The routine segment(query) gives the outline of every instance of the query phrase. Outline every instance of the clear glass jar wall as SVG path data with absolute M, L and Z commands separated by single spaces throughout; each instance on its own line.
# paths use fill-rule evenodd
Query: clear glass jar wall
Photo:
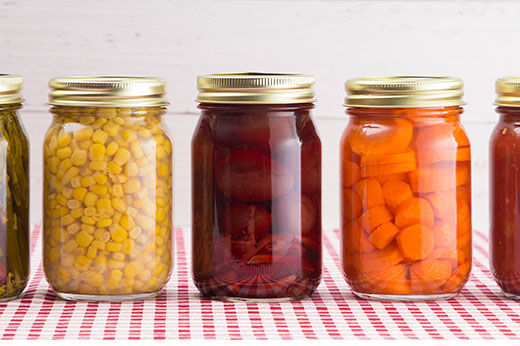
M 311 294 L 319 283 L 321 272 L 321 143 L 310 117 L 310 111 L 313 107 L 312 98 L 297 102 L 289 95 L 284 95 L 293 102 L 281 104 L 271 99 L 269 94 L 277 91 L 261 90 L 278 81 L 281 85 L 297 79 L 309 84 L 297 92 L 307 93 L 314 80 L 304 76 L 265 76 L 253 74 L 212 76 L 199 82 L 202 115 L 192 141 L 193 227 L 193 271 L 195 283 L 203 296 L 220 299 L 277 300 L 299 299 Z M 228 98 L 225 102 L 217 103 L 231 91 L 226 88 L 215 96 L 204 83 L 241 85 L 248 90 L 247 98 L 256 92 L 248 89 L 249 83 L 260 89 L 255 97 L 241 104 L 234 104 Z M 235 96 L 241 92 L 238 86 Z
M 471 206 L 470 143 L 460 123 L 462 83 L 455 79 L 416 78 L 403 77 L 383 79 L 361 79 L 347 82 L 347 110 L 350 120 L 341 140 L 342 255 L 344 275 L 356 294 L 364 298 L 395 300 L 422 300 L 453 297 L 460 291 L 468 278 L 471 266 Z M 432 102 L 430 93 L 438 93 L 446 93 L 437 105 Z
M 53 121 L 46 135 L 44 145 L 44 266 L 47 279 L 57 294 L 67 299 L 118 300 L 147 298 L 158 294 L 169 278 L 172 266 L 172 142 L 163 119 L 166 107 L 153 105 L 162 101 L 139 101 L 146 106 L 139 107 L 121 104 L 97 106 L 91 104 L 71 106 L 69 100 L 60 98 L 58 85 L 51 96 Z M 99 78 L 94 81 L 86 79 L 83 88 L 95 88 L 102 83 L 140 85 L 144 83 L 159 84 L 163 82 L 120 78 L 114 81 Z M 61 83 L 69 86 L 76 82 L 73 78 L 65 83 L 51 80 L 51 86 Z

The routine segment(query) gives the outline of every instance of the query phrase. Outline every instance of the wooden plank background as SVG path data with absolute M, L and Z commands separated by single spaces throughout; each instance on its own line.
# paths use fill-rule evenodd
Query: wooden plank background
M 31 140 L 32 223 L 41 221 L 41 146 L 43 135 L 51 119 L 46 106 L 47 81 L 52 76 L 110 74 L 163 76 L 168 80 L 171 104 L 167 120 L 176 141 L 175 166 L 176 187 L 175 196 L 177 226 L 188 226 L 190 221 L 189 143 L 198 115 L 195 102 L 197 75 L 215 72 L 238 71 L 297 72 L 316 75 L 318 103 L 314 115 L 324 144 L 323 205 L 324 227 L 337 227 L 339 223 L 338 193 L 338 140 L 347 121 L 342 104 L 344 95 L 343 82 L 348 78 L 369 75 L 453 75 L 465 79 L 467 105 L 463 120 L 472 141 L 473 153 L 474 225 L 484 231 L 488 223 L 487 149 L 489 134 L 496 120 L 493 108 L 494 82 L 497 77 L 520 72 L 519 55 L 520 3 L 505 1 L 255 1 L 235 1 L 225 0 L 203 1 L 150 0 L 145 1 L 5 0 L 0 3 L 0 72 L 22 74 L 26 81 L 24 91 L 26 100 L 23 118 Z

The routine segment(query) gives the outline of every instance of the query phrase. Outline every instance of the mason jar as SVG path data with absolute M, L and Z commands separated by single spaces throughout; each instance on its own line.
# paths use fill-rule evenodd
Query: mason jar
M 414 301 L 451 298 L 458 294 L 468 279 L 471 265 L 471 160 L 469 140 L 461 124 L 463 85 L 460 79 L 445 77 L 376 77 L 350 80 L 346 82 L 346 112 L 350 119 L 341 139 L 341 197 L 342 209 L 341 220 L 343 272 L 354 293 L 361 298 L 388 300 Z
M 57 295 L 65 299 L 76 300 L 119 301 L 149 298 L 158 295 L 170 277 L 172 261 L 172 141 L 162 115 L 166 113 L 165 81 L 157 78 L 139 77 L 66 77 L 51 79 L 49 98 L 53 120 L 44 140 L 43 241 L 44 270 L 48 281 Z
M 314 99 L 314 77 L 301 75 L 244 73 L 240 74 L 218 74 L 198 77 L 199 94 L 198 99 L 201 116 L 192 140 L 192 251 L 193 275 L 196 286 L 204 297 L 227 300 L 266 301 L 294 300 L 309 296 L 319 284 L 321 272 L 321 143 L 311 117 Z
M 10 75 L 0 75 L 0 301 L 5 301 L 17 298 L 26 286 L 29 274 L 29 145 L 25 131 L 18 114 L 23 102 L 21 91 L 23 81 L 22 77 Z

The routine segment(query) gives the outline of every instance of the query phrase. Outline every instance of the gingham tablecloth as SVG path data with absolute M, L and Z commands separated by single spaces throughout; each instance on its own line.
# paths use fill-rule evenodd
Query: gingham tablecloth
M 439 302 L 415 303 L 387 303 L 366 301 L 354 298 L 339 271 L 339 235 L 337 231 L 324 232 L 324 267 L 322 284 L 310 299 L 296 302 L 265 304 L 231 303 L 201 300 L 190 278 L 189 257 L 189 229 L 176 229 L 176 260 L 173 276 L 163 293 L 154 300 L 124 303 L 79 303 L 62 301 L 55 296 L 44 279 L 41 261 L 41 227 L 34 227 L 32 237 L 32 272 L 28 287 L 21 299 L 6 303 L 0 303 L 0 339 L 255 339 L 454 339 L 486 339 L 503 338 L 518 339 L 520 335 L 520 304 L 502 297 L 489 272 L 487 262 L 487 237 L 482 233 L 474 231 L 474 265 L 470 281 L 457 299 Z

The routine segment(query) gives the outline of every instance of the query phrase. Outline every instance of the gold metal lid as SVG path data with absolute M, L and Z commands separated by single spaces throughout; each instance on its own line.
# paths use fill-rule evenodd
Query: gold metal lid
M 463 81 L 457 78 L 449 77 L 405 76 L 396 76 L 394 77 L 372 77 L 349 80 L 345 83 L 345 87 L 347 94 L 345 101 L 345 106 L 352 107 L 389 108 L 417 108 L 459 106 L 466 104 L 462 101 L 463 91 Z
M 51 89 L 49 93 L 49 105 L 72 106 L 120 107 L 144 107 L 163 106 L 168 104 L 165 98 L 166 86 L 166 81 L 160 78 L 150 77 L 101 76 L 72 76 L 68 77 L 57 78 L 49 80 L 49 86 Z
M 19 76 L 4 74 L 0 74 L 0 104 L 15 104 L 23 102 L 23 98 L 21 94 L 21 90 L 23 82 L 23 77 Z
M 499 78 L 496 82 L 496 86 L 495 86 L 497 97 L 495 101 L 495 105 L 499 106 L 520 107 L 520 76 L 510 76 L 508 77 Z
M 266 73 L 247 72 L 245 73 L 232 73 L 214 74 L 198 77 L 197 82 L 199 93 L 196 101 L 202 103 L 237 104 L 285 104 L 310 103 L 315 101 L 313 87 L 316 79 L 312 76 L 297 74 L 288 74 Z

